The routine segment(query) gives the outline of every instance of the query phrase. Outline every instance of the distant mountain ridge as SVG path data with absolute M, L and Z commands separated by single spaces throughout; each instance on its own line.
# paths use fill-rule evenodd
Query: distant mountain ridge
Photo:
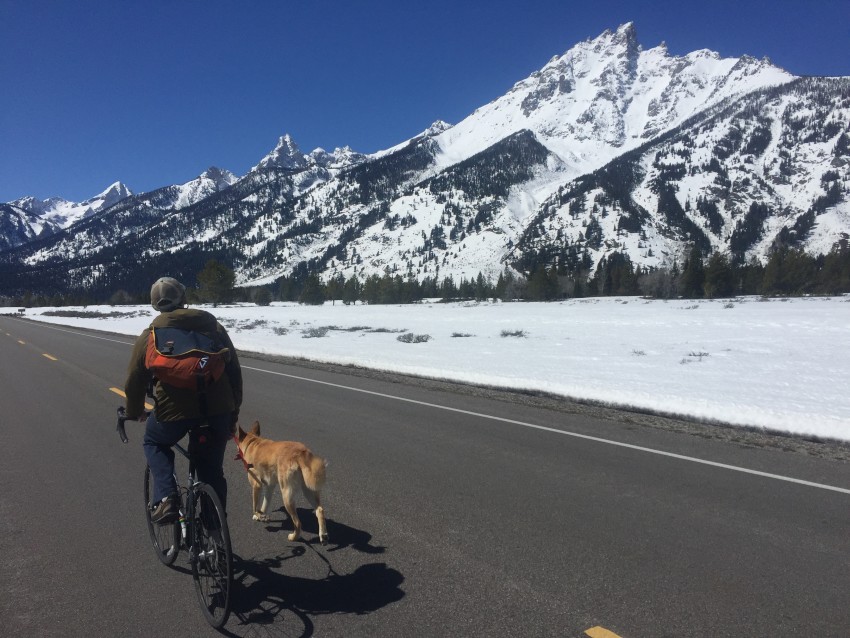
M 850 170 L 850 78 L 798 78 L 762 59 L 722 57 L 705 49 L 675 58 L 663 44 L 645 51 L 638 43 L 634 25 L 628 24 L 577 45 L 454 126 L 441 122 L 391 149 L 366 156 L 347 147 L 304 154 L 289 135 L 282 136 L 273 150 L 241 178 L 215 168 L 189 183 L 125 197 L 49 234 L 38 231 L 39 214 L 12 201 L 0 211 L 0 294 L 23 290 L 89 289 L 106 293 L 118 288 L 143 289 L 144 282 L 166 271 L 191 281 L 209 257 L 222 260 L 234 269 L 241 285 L 269 283 L 283 276 L 303 279 L 311 271 L 325 278 L 394 274 L 404 277 L 496 277 L 506 268 L 527 273 L 540 262 L 586 273 L 614 251 L 647 268 L 671 264 L 696 243 L 707 252 L 722 251 L 737 259 L 763 258 L 780 242 L 820 254 L 849 236 L 850 210 L 846 196 Z
M 33 220 L 32 227 L 34 236 L 52 232 L 60 228 L 65 228 L 82 219 L 114 205 L 133 194 L 122 182 L 115 182 L 101 193 L 89 199 L 79 203 L 71 202 L 62 198 L 54 197 L 43 200 L 33 197 L 25 197 L 8 204 L 27 212 Z

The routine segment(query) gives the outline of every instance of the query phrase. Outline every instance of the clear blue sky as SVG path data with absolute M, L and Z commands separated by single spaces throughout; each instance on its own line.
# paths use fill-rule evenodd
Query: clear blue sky
M 304 151 L 348 145 L 361 152 L 373 152 L 402 142 L 440 119 L 454 124 L 580 41 L 632 20 L 644 49 L 665 41 L 674 56 L 705 47 L 726 56 L 765 56 L 796 75 L 850 75 L 850 0 L 705 0 L 693 3 L 686 0 L 590 0 L 444 1 L 230 0 L 0 0 L 0 203 L 28 195 L 84 200 L 121 180 L 136 193 L 190 180 L 214 164 L 242 175 L 274 147 L 279 136 L 289 132 Z

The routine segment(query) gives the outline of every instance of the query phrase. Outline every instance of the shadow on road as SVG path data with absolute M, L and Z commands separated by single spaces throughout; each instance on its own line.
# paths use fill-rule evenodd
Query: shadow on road
M 224 634 L 234 636 L 312 636 L 314 632 L 312 617 L 329 614 L 368 614 L 402 599 L 405 595 L 401 588 L 404 578 L 399 571 L 379 562 L 361 565 L 351 574 L 338 574 L 325 554 L 348 547 L 369 554 L 382 553 L 385 548 L 371 545 L 371 534 L 329 520 L 327 524 L 330 541 L 327 549 L 319 550 L 310 543 L 300 544 L 291 548 L 289 552 L 272 557 L 248 560 L 235 556 L 235 585 L 232 617 Z M 312 553 L 327 565 L 327 575 L 320 580 L 286 575 L 286 562 Z M 282 529 L 278 524 L 269 526 L 270 531 L 292 531 L 285 523 Z M 304 524 L 312 513 L 298 511 Z M 309 534 L 318 531 L 305 529 Z
M 385 551 L 384 547 L 371 544 L 372 536 L 367 532 L 327 519 L 326 524 L 329 539 L 326 551 L 330 552 L 349 547 L 360 552 L 372 554 L 379 554 Z M 318 537 L 318 526 L 315 515 L 312 510 L 297 508 L 297 512 L 302 524 L 302 540 L 312 540 L 310 536 Z M 279 511 L 283 513 L 283 520 L 271 522 L 265 526 L 266 530 L 273 533 L 290 533 L 293 528 L 292 524 L 284 510 L 280 507 Z

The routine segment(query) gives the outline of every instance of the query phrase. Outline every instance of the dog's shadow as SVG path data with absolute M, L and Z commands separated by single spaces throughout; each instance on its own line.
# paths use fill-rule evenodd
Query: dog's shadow
M 275 616 L 274 609 L 288 609 L 310 615 L 318 615 L 344 613 L 357 614 L 367 614 L 399 600 L 405 595 L 399 586 L 405 581 L 402 574 L 383 563 L 372 563 L 359 566 L 353 573 L 341 575 L 330 569 L 326 578 L 318 579 L 289 576 L 279 571 L 285 561 L 305 553 L 304 549 L 296 546 L 290 554 L 263 559 L 237 560 L 235 577 L 238 584 L 233 610 L 244 622 L 271 622 Z
M 360 565 L 353 573 L 340 575 L 334 571 L 329 561 L 309 545 L 299 544 L 288 553 L 265 559 L 245 559 L 235 556 L 234 582 L 236 586 L 232 610 L 240 626 L 251 630 L 251 635 L 278 635 L 281 629 L 285 635 L 305 638 L 314 634 L 313 616 L 335 614 L 368 614 L 402 599 L 405 594 L 401 588 L 404 578 L 400 572 L 382 563 Z M 318 579 L 290 576 L 285 575 L 285 562 L 303 556 L 312 549 L 328 564 L 328 573 L 324 578 Z M 225 630 L 226 635 L 237 635 Z
M 371 544 L 372 536 L 366 531 L 357 529 L 327 518 L 326 523 L 328 541 L 327 552 L 332 552 L 349 547 L 360 552 L 370 554 L 379 554 L 385 552 L 385 547 Z M 309 536 L 318 537 L 318 524 L 313 510 L 297 508 L 297 513 L 302 523 L 302 540 L 313 541 Z M 282 516 L 281 520 L 271 520 L 265 524 L 265 530 L 274 533 L 291 533 L 293 528 L 292 522 L 282 506 L 274 513 Z

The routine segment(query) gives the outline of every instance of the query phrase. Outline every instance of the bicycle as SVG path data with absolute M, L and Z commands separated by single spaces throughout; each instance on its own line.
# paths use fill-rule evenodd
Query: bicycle
M 150 539 L 158 558 L 164 565 L 169 566 L 174 563 L 181 549 L 188 551 L 192 575 L 202 612 L 210 625 L 217 629 L 225 624 L 230 614 L 233 583 L 233 559 L 229 531 L 223 506 L 214 490 L 208 485 L 197 480 L 194 460 L 190 452 L 178 444 L 173 447 L 190 462 L 186 487 L 178 485 L 179 505 L 179 518 L 176 522 L 160 525 L 151 521 L 152 503 L 152 483 L 150 469 L 146 464 L 144 480 L 145 513 Z M 124 406 L 118 408 L 117 430 L 123 443 L 129 443 L 124 424 L 127 419 Z

